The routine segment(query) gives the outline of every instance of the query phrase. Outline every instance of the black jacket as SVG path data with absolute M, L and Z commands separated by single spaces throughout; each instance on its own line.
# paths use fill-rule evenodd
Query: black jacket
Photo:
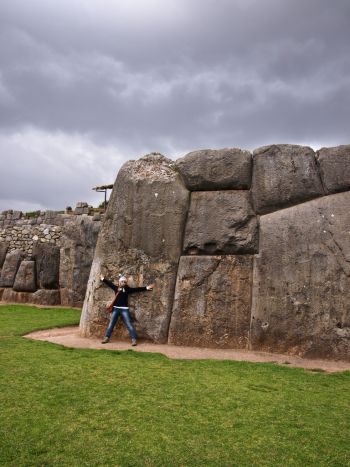
M 128 295 L 137 292 L 147 291 L 146 287 L 139 287 L 133 288 L 126 285 L 125 287 L 121 288 L 119 293 L 117 297 L 113 302 L 113 306 L 124 307 L 128 307 Z M 119 288 L 118 286 L 114 284 L 110 281 L 106 279 L 103 279 L 103 282 L 111 288 L 116 293 L 118 292 Z

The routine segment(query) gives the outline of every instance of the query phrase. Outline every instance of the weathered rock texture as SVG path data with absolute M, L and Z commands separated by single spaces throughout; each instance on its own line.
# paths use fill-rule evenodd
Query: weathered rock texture
M 253 349 L 287 352 L 308 356 L 315 356 L 349 358 L 350 352 L 350 192 L 326 197 L 260 217 L 260 251 L 255 264 L 251 336 Z
M 6 288 L 4 289 L 3 290 L 2 297 L 2 301 L 9 303 L 32 303 L 31 300 L 33 293 L 25 292 L 17 292 L 10 288 Z
M 242 191 L 226 190 L 227 191 L 193 192 L 191 195 L 191 203 L 185 232 L 184 249 L 184 254 L 219 254 L 252 253 L 257 252 L 258 246 L 258 222 L 250 204 L 249 190 Z
M 321 175 L 325 189 L 329 193 L 333 193 L 341 191 L 350 190 L 350 145 L 343 145 L 338 147 L 328 148 L 323 148 L 316 153 Z
M 233 149 L 195 151 L 174 163 L 163 157 L 155 154 L 125 164 L 118 174 L 95 252 L 81 320 L 82 335 L 102 335 L 109 320 L 104 306 L 113 298 L 113 292 L 99 282 L 100 273 L 116 281 L 118 272 L 126 274 L 132 287 L 154 282 L 154 291 L 135 295 L 130 304 L 139 336 L 158 342 L 215 347 L 235 347 L 292 353 L 303 355 L 350 359 L 350 167 L 349 146 L 321 149 L 316 155 L 311 148 L 292 145 L 274 145 L 254 150 L 253 161 L 250 152 Z M 125 329 L 121 324 L 116 331 L 116 336 L 127 336 Z
M 0 243 L 0 272 L 5 260 L 8 249 L 8 243 L 4 242 L 2 243 Z
M 0 287 L 12 287 L 15 281 L 15 278 L 19 267 L 24 255 L 21 250 L 15 250 L 7 254 L 2 268 L 0 280 Z
M 249 189 L 251 184 L 251 173 L 252 157 L 250 152 L 235 148 L 229 148 L 218 150 L 210 150 L 210 149 L 191 152 L 182 158 L 176 161 L 176 166 L 183 178 L 188 189 L 192 191 L 225 190 L 223 189 Z
M 209 256 L 193 257 L 185 256 L 181 257 L 177 279 L 173 310 L 169 332 L 169 342 L 173 344 L 207 347 L 232 348 L 247 348 L 250 322 L 252 271 L 252 256 L 230 256 Z
M 48 290 L 40 289 L 33 293 L 27 292 L 18 292 L 10 288 L 5 288 L 7 289 L 2 289 L 2 301 L 9 303 L 21 303 L 39 305 L 44 305 L 53 306 L 61 304 L 60 299 L 60 294 L 59 290 Z M 1 292 L 0 295 L 1 298 Z
M 307 147 L 292 145 L 274 145 L 256 149 L 253 154 L 253 171 L 252 194 L 255 211 L 259 214 L 267 213 L 323 195 L 324 192 L 316 163 L 315 154 L 311 148 Z
M 33 293 L 32 296 L 31 300 L 29 300 L 30 303 L 37 304 L 43 304 L 52 306 L 61 304 L 60 294 L 60 290 L 49 290 L 41 289 Z M 74 305 L 69 305 L 72 306 Z
M 78 203 L 75 214 L 63 214 L 52 211 L 39 212 L 33 217 L 27 217 L 20 212 L 12 211 L 4 211 L 0 216 L 0 273 L 4 262 L 5 266 L 1 284 L 6 287 L 14 287 L 13 291 L 7 291 L 3 297 L 3 301 L 16 301 L 47 305 L 61 303 L 66 306 L 82 306 L 85 295 L 86 287 L 98 233 L 100 226 L 101 214 L 87 215 L 91 208 L 85 203 Z M 33 292 L 38 288 L 37 293 L 22 294 L 23 290 Z M 19 249 L 22 253 L 18 256 Z
M 20 265 L 14 282 L 13 289 L 18 292 L 32 292 L 36 291 L 36 270 L 34 261 L 22 261 Z
M 96 248 L 81 319 L 81 330 L 84 335 L 102 335 L 105 330 L 108 318 L 104 308 L 113 296 L 113 292 L 99 281 L 100 272 L 116 282 L 118 273 L 126 274 L 131 285 L 137 286 L 155 282 L 155 291 L 137 294 L 131 301 L 136 320 L 136 325 L 139 335 L 160 342 L 166 341 L 172 305 L 178 261 L 181 254 L 183 233 L 189 202 L 189 194 L 175 168 L 173 162 L 158 154 L 152 154 L 135 161 L 126 162 L 119 172 L 108 206 Z
M 59 289 L 59 274 L 60 254 L 60 250 L 58 246 L 42 243 L 35 243 L 33 249 L 33 257 L 35 261 L 36 267 L 37 280 L 38 288 L 47 289 Z
M 92 262 L 98 234 L 100 229 L 100 223 L 94 221 L 88 217 L 84 217 L 78 222 L 69 222 L 64 225 L 62 236 L 62 245 L 60 256 L 59 272 L 62 304 L 66 306 L 72 306 L 81 307 L 83 303 Z

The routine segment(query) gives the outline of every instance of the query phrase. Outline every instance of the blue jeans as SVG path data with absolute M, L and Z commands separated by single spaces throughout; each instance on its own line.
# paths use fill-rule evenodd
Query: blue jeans
M 122 309 L 117 307 L 113 307 L 113 311 L 111 317 L 109 325 L 106 332 L 106 337 L 110 338 L 111 335 L 114 328 L 117 323 L 120 313 L 126 326 L 132 339 L 137 339 L 137 335 L 135 330 L 131 322 L 131 318 L 130 314 L 129 309 Z

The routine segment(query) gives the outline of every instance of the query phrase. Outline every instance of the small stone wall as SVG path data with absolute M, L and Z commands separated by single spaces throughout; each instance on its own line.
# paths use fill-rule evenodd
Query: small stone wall
M 82 306 L 85 294 L 86 286 L 98 233 L 100 228 L 101 214 L 95 213 L 89 215 L 90 209 L 86 203 L 79 202 L 75 210 L 64 214 L 53 211 L 49 211 L 34 213 L 29 218 L 20 211 L 5 211 L 0 216 L 0 300 L 7 302 L 29 303 L 46 305 Z M 83 250 L 83 255 L 76 253 Z

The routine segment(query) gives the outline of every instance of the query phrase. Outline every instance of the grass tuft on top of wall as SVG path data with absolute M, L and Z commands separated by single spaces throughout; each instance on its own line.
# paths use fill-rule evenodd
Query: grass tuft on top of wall
M 161 355 L 122 351 L 72 349 L 45 342 L 27 340 L 19 336 L 35 329 L 78 324 L 79 311 L 67 309 L 42 309 L 25 306 L 0 306 L 0 372 L 0 465 L 13 466 L 43 465 L 60 466 L 262 466 L 291 465 L 350 466 L 349 448 L 350 402 L 349 392 L 350 372 L 328 374 L 266 364 L 225 361 L 184 361 L 170 360 Z

